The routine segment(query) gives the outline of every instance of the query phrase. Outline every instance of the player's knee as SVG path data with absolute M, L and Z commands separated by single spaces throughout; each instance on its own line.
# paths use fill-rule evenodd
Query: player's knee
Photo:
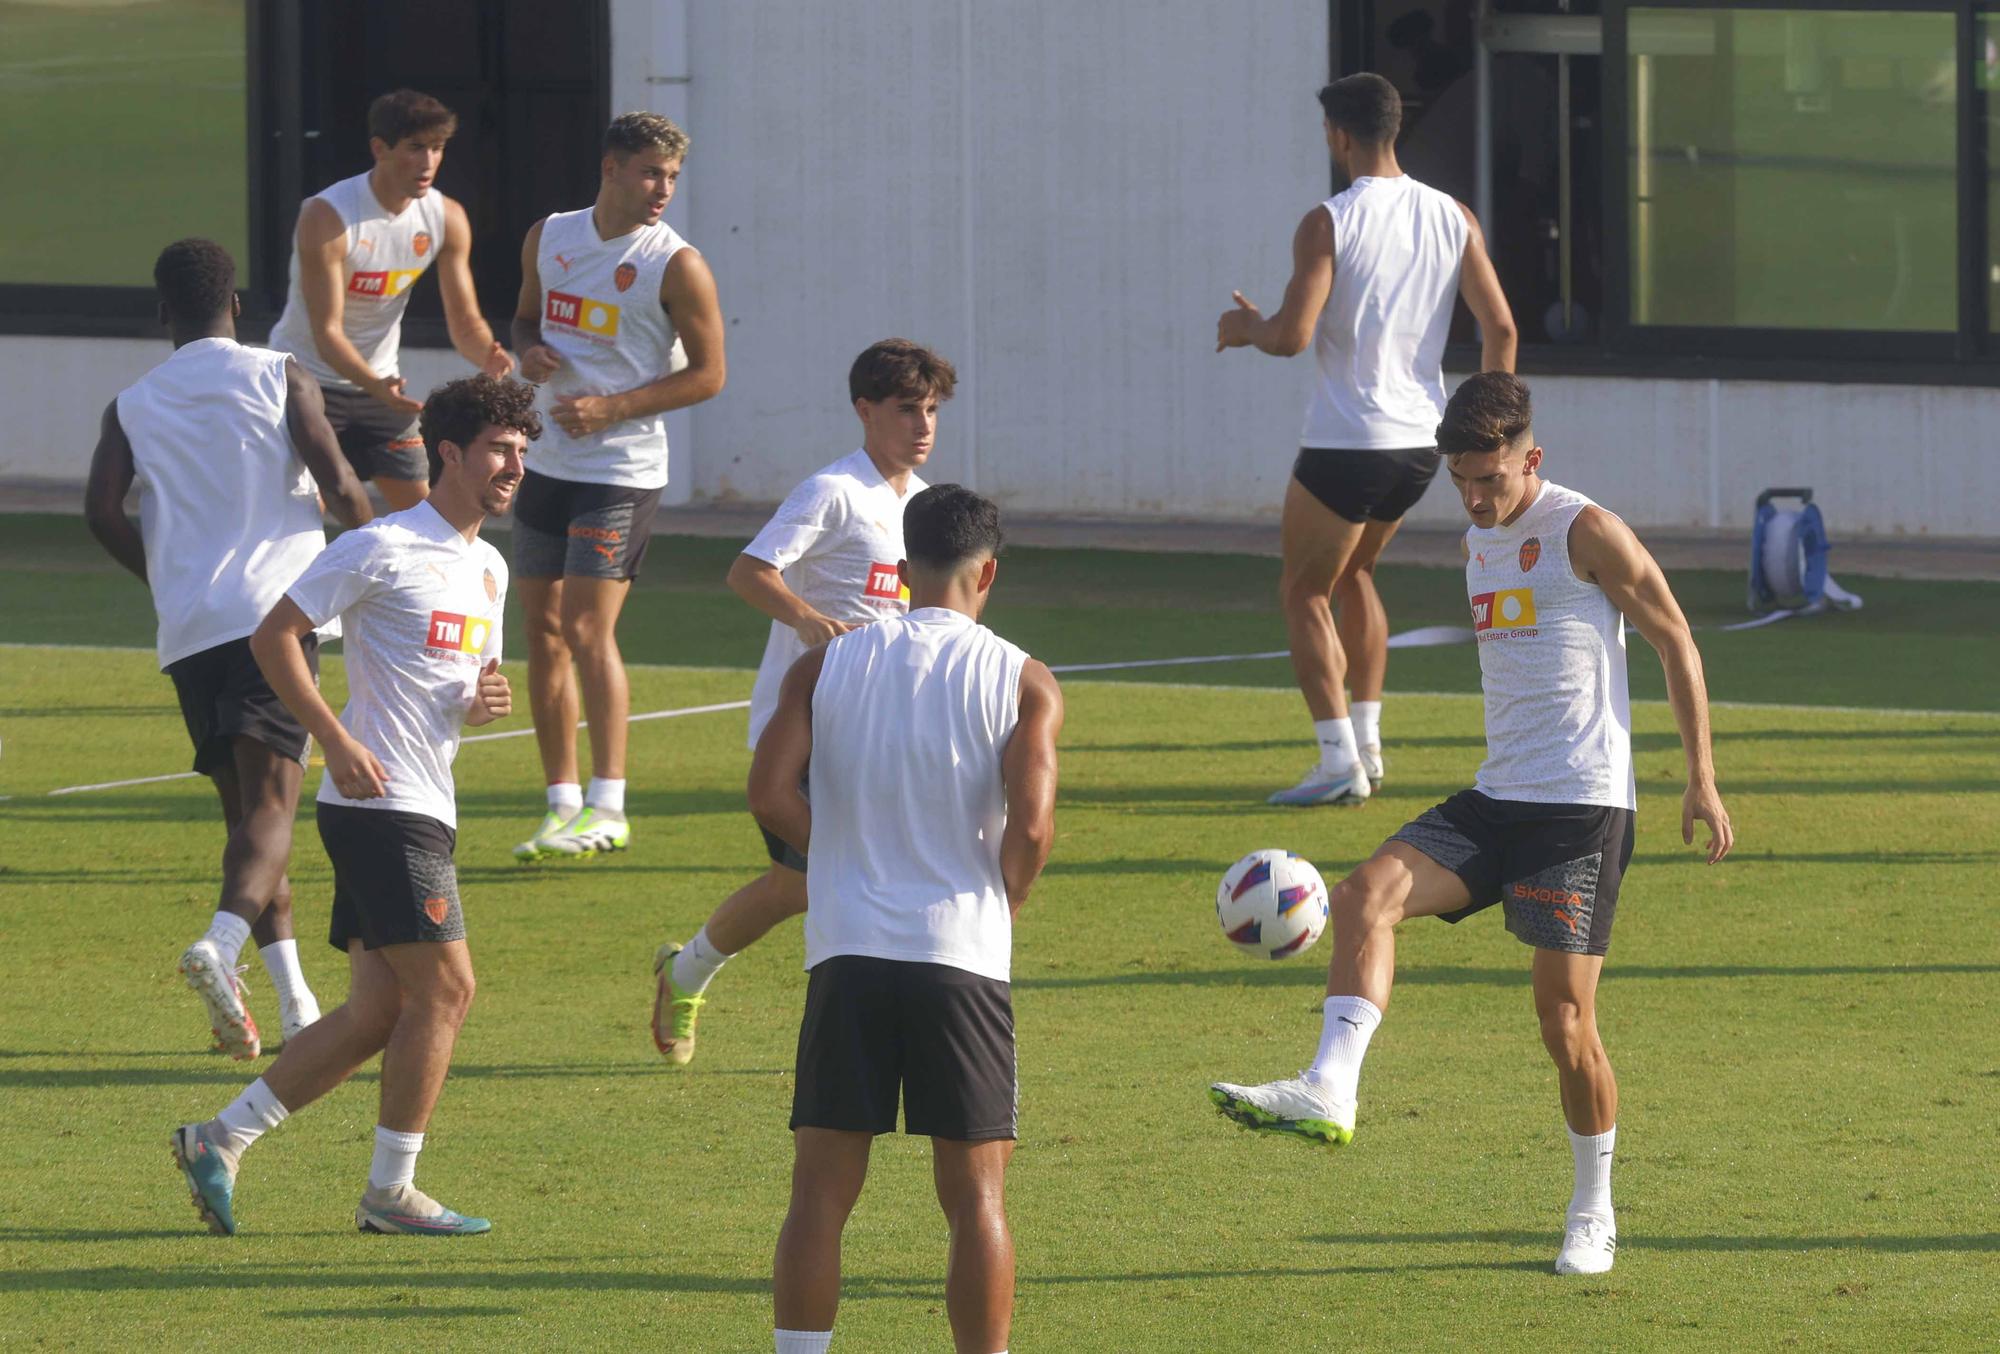
M 1594 1018 L 1575 1002 L 1555 1001 L 1538 1004 L 1538 1015 L 1543 1043 L 1559 1068 L 1579 1070 L 1593 1060 L 1599 1050 Z
M 604 650 L 610 631 L 593 612 L 579 611 L 562 615 L 560 625 L 561 638 L 568 648 L 580 655 L 594 655 Z
M 472 1002 L 476 989 L 476 982 L 469 967 L 446 965 L 421 983 L 403 991 L 402 1000 L 405 1007 L 416 1009 L 429 1019 L 455 1026 L 463 1022 Z
M 1369 860 L 1333 886 L 1329 893 L 1329 906 L 1331 917 L 1340 932 L 1363 932 L 1396 924 L 1399 899 L 1391 869 Z
M 1279 593 L 1281 605 L 1289 612 L 1324 612 L 1330 610 L 1330 586 L 1328 580 L 1316 574 L 1298 573 L 1285 573 L 1280 578 Z

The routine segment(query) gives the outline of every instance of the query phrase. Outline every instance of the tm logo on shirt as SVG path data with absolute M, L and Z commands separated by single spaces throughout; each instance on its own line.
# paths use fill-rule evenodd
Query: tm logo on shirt
M 1538 621 L 1532 588 L 1521 588 L 1478 594 L 1470 598 L 1475 633 L 1482 638 L 1500 638 L 1499 634 L 1490 636 L 1486 632 L 1492 631 L 1532 633 Z
M 903 589 L 897 567 L 893 564 L 871 563 L 863 593 L 867 598 L 894 601 L 907 601 L 907 592 Z
M 358 271 L 352 275 L 348 287 L 349 295 L 370 300 L 387 300 L 396 298 L 409 288 L 421 274 L 421 269 Z
M 552 290 L 547 293 L 545 309 L 545 323 L 557 325 L 595 340 L 616 341 L 619 328 L 620 306 L 571 293 Z
M 468 617 L 462 614 L 433 611 L 430 616 L 425 648 L 431 650 L 478 655 L 485 647 L 492 628 L 491 621 L 478 617 Z

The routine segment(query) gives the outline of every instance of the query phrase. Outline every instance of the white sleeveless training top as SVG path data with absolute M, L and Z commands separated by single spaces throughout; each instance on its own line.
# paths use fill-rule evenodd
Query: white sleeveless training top
M 616 394 L 654 382 L 672 370 L 676 335 L 659 295 L 668 261 L 688 243 L 662 221 L 609 240 L 600 239 L 588 208 L 545 218 L 536 262 L 543 291 L 542 342 L 562 355 L 563 363 L 543 386 L 544 435 L 529 451 L 529 469 L 564 480 L 645 489 L 658 489 L 667 483 L 667 442 L 663 414 L 617 423 L 585 439 L 571 439 L 549 415 L 550 404 L 558 396 Z
M 1475 782 L 1476 790 L 1498 800 L 1636 808 L 1623 617 L 1599 587 L 1578 577 L 1570 565 L 1569 532 L 1577 516 L 1593 500 L 1546 481 L 1536 498 L 1511 526 L 1467 530 L 1466 582 L 1481 666 L 1488 751 Z
M 862 627 L 830 641 L 813 697 L 813 743 L 809 775 L 813 828 L 808 857 L 808 891 L 813 900 L 805 923 L 806 968 L 840 954 L 944 964 L 1000 981 L 1009 981 L 1012 925 L 999 856 L 1006 815 L 1000 764 L 1018 718 L 1020 676 L 1029 655 L 961 613 L 943 608 L 925 608 Z
M 148 579 L 158 619 L 157 658 L 162 669 L 184 657 L 251 634 L 290 584 L 326 547 L 316 486 L 293 448 L 286 425 L 286 353 L 251 348 L 219 336 L 188 343 L 117 397 L 117 417 L 132 450 Z
M 1322 205 L 1331 217 L 1334 240 L 1334 278 L 1329 298 L 1316 327 L 1313 347 L 1319 375 L 1304 420 L 1300 445 L 1313 448 L 1404 449 L 1434 446 L 1445 402 L 1441 366 L 1469 228 L 1458 203 L 1448 195 L 1405 175 L 1391 178 L 1363 177 Z
M 376 198 L 366 173 L 333 184 L 315 196 L 332 207 L 346 227 L 347 250 L 343 260 L 343 332 L 378 377 L 399 375 L 400 322 L 407 307 L 409 290 L 437 257 L 445 236 L 445 197 L 434 189 L 410 201 L 399 215 L 391 216 Z M 270 335 L 267 346 L 290 353 L 323 384 L 354 391 L 355 384 L 334 371 L 319 355 L 300 283 L 300 263 L 294 238 L 286 306 Z

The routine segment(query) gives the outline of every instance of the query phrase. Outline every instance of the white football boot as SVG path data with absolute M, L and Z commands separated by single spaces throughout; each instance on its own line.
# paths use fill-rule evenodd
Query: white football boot
M 1330 771 L 1316 763 L 1296 786 L 1273 793 L 1267 800 L 1267 804 L 1285 806 L 1306 806 L 1329 805 L 1341 807 L 1353 807 L 1365 803 L 1371 792 L 1370 778 L 1364 763 L 1359 760 L 1347 766 Z
M 204 1001 L 213 1033 L 221 1048 L 234 1060 L 256 1059 L 261 1051 L 260 1033 L 245 1004 L 243 987 L 233 970 L 222 962 L 215 944 L 205 937 L 191 944 L 180 957 L 179 970 L 188 984 Z
M 1382 753 L 1379 745 L 1363 745 L 1359 747 L 1359 760 L 1368 777 L 1372 791 L 1379 790 L 1383 781 L 1384 773 Z
M 1555 1272 L 1560 1275 L 1595 1275 L 1609 1272 L 1614 1266 L 1616 1243 L 1615 1224 L 1594 1215 L 1583 1215 L 1569 1220 L 1563 1244 L 1555 1262 Z
M 1252 1131 L 1285 1134 L 1334 1148 L 1352 1142 L 1357 1106 L 1351 1102 L 1343 1105 L 1334 1103 L 1319 1086 L 1303 1075 L 1256 1086 L 1213 1083 L 1208 1094 L 1223 1116 Z

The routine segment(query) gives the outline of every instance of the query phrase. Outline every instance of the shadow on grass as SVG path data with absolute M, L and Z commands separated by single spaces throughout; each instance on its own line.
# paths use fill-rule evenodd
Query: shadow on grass
M 267 1313 L 273 1318 L 291 1320 L 361 1320 L 440 1319 L 482 1317 L 508 1317 L 522 1315 L 522 1309 L 517 1307 L 459 1305 L 451 1306 L 431 1306 L 415 1304 L 357 1306 L 280 1310 Z
M 2000 1251 L 2000 1233 L 1918 1235 L 1904 1234 L 1866 1235 L 1658 1235 L 1621 1233 L 1619 1251 L 1638 1250 L 1735 1252 L 1740 1251 L 1796 1252 L 1827 1250 L 1866 1250 L 1886 1253 L 1979 1252 Z M 1484 1230 L 1468 1232 L 1364 1233 L 1310 1235 L 1301 1239 L 1312 1244 L 1351 1246 L 1442 1245 L 1477 1243 L 1544 1247 L 1553 1241 L 1551 1231 Z
M 1927 963 L 1904 965 L 1688 965 L 1682 966 L 1636 965 L 1606 968 L 1605 981 L 1847 977 L 1858 976 L 1912 977 L 1934 975 L 2000 975 L 2000 964 Z M 1159 970 L 1076 976 L 1015 976 L 1011 986 L 1018 991 L 1128 986 L 1319 986 L 1323 980 L 1317 969 L 1274 966 L 1199 970 Z M 1396 981 L 1401 986 L 1527 986 L 1530 969 L 1525 961 L 1517 968 L 1410 968 L 1397 972 Z
M 139 1066 L 29 1068 L 0 1068 L 0 1088 L 40 1090 L 116 1086 L 183 1085 L 241 1085 L 252 1075 L 249 1066 L 219 1063 L 210 1068 Z M 449 1078 L 466 1080 L 593 1079 L 687 1075 L 662 1059 L 624 1063 L 501 1064 L 453 1065 Z M 98 1057 L 186 1057 L 190 1055 L 126 1055 L 70 1051 L 0 1051 L 0 1058 L 76 1059 Z M 704 1068 L 697 1076 L 776 1077 L 790 1075 L 791 1068 Z M 379 1081 L 379 1069 L 372 1065 L 350 1076 L 351 1083 L 364 1084 Z

